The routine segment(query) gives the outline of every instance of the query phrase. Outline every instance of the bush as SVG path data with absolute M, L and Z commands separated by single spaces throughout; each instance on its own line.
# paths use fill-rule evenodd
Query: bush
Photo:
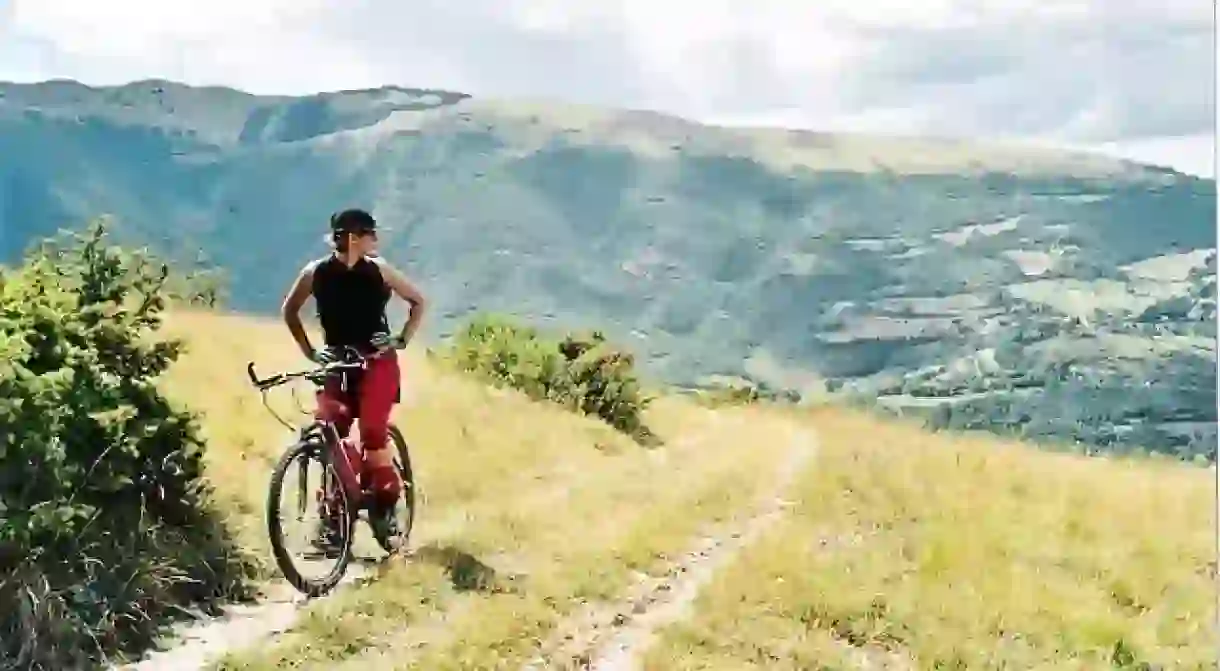
M 764 383 L 742 378 L 734 378 L 718 376 L 707 379 L 695 387 L 695 398 L 701 404 L 710 407 L 717 407 L 762 404 L 799 404 L 802 400 L 801 394 L 795 390 L 785 389 L 773 389 Z
M 697 398 L 704 405 L 711 407 L 746 405 L 756 404 L 764 399 L 757 386 L 750 384 L 723 384 L 700 389 Z
M 184 606 L 209 607 L 221 598 L 242 597 L 253 565 L 241 556 L 210 507 L 209 491 L 202 479 L 202 445 L 193 416 L 172 407 L 155 387 L 156 380 L 178 358 L 180 343 L 156 339 L 169 269 L 141 255 L 106 246 L 106 227 L 99 222 L 82 235 L 49 242 L 29 254 L 24 265 L 0 278 L 0 669 L 68 669 L 101 665 L 111 653 L 124 657 L 148 646 L 167 620 Z
M 611 348 L 600 331 L 586 335 L 568 334 L 562 339 L 548 338 L 531 326 L 521 324 L 504 317 L 484 315 L 475 318 L 452 341 L 446 354 L 462 371 L 477 374 L 498 386 L 515 388 L 538 400 L 545 399 L 584 414 L 597 416 L 615 428 L 641 442 L 654 443 L 656 439 L 643 423 L 642 414 L 652 399 L 645 396 L 635 372 L 633 355 Z
M 182 274 L 169 277 L 163 292 L 167 303 L 210 309 L 222 308 L 228 296 L 228 284 L 227 277 L 223 271 L 200 260 L 188 274 Z

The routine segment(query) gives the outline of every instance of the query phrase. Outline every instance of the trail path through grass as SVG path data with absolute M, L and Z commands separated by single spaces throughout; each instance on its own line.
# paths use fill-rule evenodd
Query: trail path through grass
M 299 615 L 320 609 L 360 582 L 384 572 L 354 563 L 343 585 L 331 595 L 310 604 L 282 582 L 271 559 L 263 515 L 270 467 L 294 437 L 269 415 L 245 379 L 244 361 L 255 359 L 261 374 L 306 366 L 284 343 L 280 327 L 239 317 L 177 313 L 166 323 L 170 333 L 187 336 L 188 351 L 166 381 L 170 396 L 200 413 L 209 448 L 205 456 L 216 500 L 244 545 L 261 565 L 266 584 L 259 603 L 232 606 L 225 614 L 176 627 L 166 643 L 168 650 L 153 653 L 131 670 L 204 668 L 226 653 L 268 645 L 268 638 L 298 623 Z M 595 471 L 599 458 L 642 450 L 606 425 L 444 372 L 412 351 L 405 364 L 404 402 L 394 417 L 410 441 L 422 502 L 411 545 L 416 548 L 454 537 L 471 519 L 484 519 L 501 501 L 524 499 L 553 502 L 583 471 Z M 682 443 L 707 413 L 681 405 L 664 411 L 657 427 Z M 272 405 L 291 421 L 301 421 L 286 390 L 272 398 Z M 357 538 L 357 556 L 382 557 L 361 526 Z M 299 399 L 308 407 L 310 389 L 302 387 Z
M 772 491 L 775 465 L 788 455 L 791 435 L 783 422 L 761 422 L 747 411 L 712 411 L 675 398 L 658 400 L 649 422 L 667 445 L 645 450 L 603 424 L 512 393 L 493 390 L 413 356 L 406 368 L 407 392 L 396 418 L 411 444 L 424 500 L 413 538 L 414 557 L 371 568 L 354 566 L 344 588 L 308 603 L 277 582 L 278 572 L 267 559 L 268 588 L 263 603 L 232 608 L 232 614 L 186 628 L 167 652 L 155 654 L 134 669 L 409 668 L 515 668 L 528 661 L 547 637 L 589 603 L 610 603 L 640 582 L 662 579 L 698 539 L 752 515 L 752 502 Z M 256 557 L 268 558 L 262 505 L 271 464 L 292 437 L 271 419 L 242 380 L 244 360 L 253 357 L 265 373 L 302 365 L 283 345 L 274 325 L 254 325 L 239 318 L 217 329 L 221 317 L 181 315 L 169 326 L 193 333 L 209 331 L 216 337 L 191 339 L 191 348 L 169 382 L 176 397 L 203 413 L 210 472 L 218 499 Z M 381 556 L 366 543 L 359 555 Z
M 702 586 L 710 580 L 720 566 L 732 558 L 741 548 L 749 546 L 761 533 L 781 517 L 789 504 L 783 497 L 793 480 L 803 471 L 817 448 L 814 433 L 793 428 L 787 457 L 778 461 L 774 484 L 762 494 L 754 505 L 754 512 L 712 529 L 661 575 L 638 581 L 615 603 L 590 608 L 571 620 L 563 631 L 564 637 L 547 642 L 544 655 L 535 658 L 525 669 L 533 671 L 549 668 L 586 668 L 604 671 L 636 669 L 638 665 L 637 656 L 651 644 L 655 631 L 666 624 L 685 619 Z
M 740 411 L 715 412 L 691 408 L 689 418 L 699 422 L 657 450 L 628 449 L 611 455 L 576 444 L 569 449 L 572 461 L 583 467 L 555 486 L 539 487 L 478 503 L 470 521 L 421 551 L 422 560 L 390 567 L 378 582 L 365 585 L 310 609 L 298 628 L 269 645 L 224 659 L 217 668 L 227 670 L 284 668 L 473 669 L 518 668 L 538 652 L 539 646 L 589 604 L 610 604 L 642 580 L 663 579 L 688 548 L 711 528 L 752 516 L 751 503 L 773 489 L 775 465 L 789 453 L 790 435 L 781 423 L 758 425 Z

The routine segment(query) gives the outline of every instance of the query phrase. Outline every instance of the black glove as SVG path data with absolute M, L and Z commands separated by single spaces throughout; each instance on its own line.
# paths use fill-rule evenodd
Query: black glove
M 322 348 L 324 349 L 314 351 L 311 360 L 315 363 L 323 366 L 338 362 L 338 357 L 335 352 L 334 352 L 328 348 Z
M 405 340 L 400 336 L 391 337 L 388 333 L 378 333 L 372 338 L 371 343 L 376 349 L 387 349 L 391 348 L 399 350 L 404 349 L 406 345 Z

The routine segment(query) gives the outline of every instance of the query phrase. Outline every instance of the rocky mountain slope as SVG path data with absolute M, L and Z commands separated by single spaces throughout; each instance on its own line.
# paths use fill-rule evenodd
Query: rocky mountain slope
M 439 306 L 429 335 L 442 335 L 474 310 L 506 311 L 567 326 L 599 327 L 640 354 L 649 372 L 674 383 L 690 383 L 711 374 L 738 375 L 788 389 L 846 388 L 948 426 L 1002 428 L 1122 449 L 1125 444 L 1215 458 L 1215 183 L 1164 169 L 1093 156 L 947 140 L 709 127 L 660 114 L 525 101 L 481 100 L 453 92 L 394 88 L 292 97 L 261 97 L 227 89 L 148 81 L 106 89 L 61 81 L 32 85 L 0 85 L 0 263 L 11 260 L 33 239 L 104 212 L 116 216 L 125 235 L 187 258 L 200 250 L 229 271 L 234 308 L 273 311 L 291 277 L 308 257 L 324 253 L 325 217 L 342 206 L 361 204 L 398 229 L 382 237 L 386 253 L 420 279 Z

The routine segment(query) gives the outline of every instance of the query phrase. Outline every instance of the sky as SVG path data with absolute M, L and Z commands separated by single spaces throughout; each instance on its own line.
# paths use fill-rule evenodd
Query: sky
M 867 132 L 1017 139 L 1104 152 L 1214 177 L 1216 109 L 1214 2 L 1198 0 L 660 0 L 0 0 L 0 80 L 24 82 L 66 77 L 97 86 L 157 77 L 193 84 L 221 84 L 257 93 L 300 93 L 390 85 L 451 89 L 479 96 L 545 98 L 667 112 L 711 123 Z

